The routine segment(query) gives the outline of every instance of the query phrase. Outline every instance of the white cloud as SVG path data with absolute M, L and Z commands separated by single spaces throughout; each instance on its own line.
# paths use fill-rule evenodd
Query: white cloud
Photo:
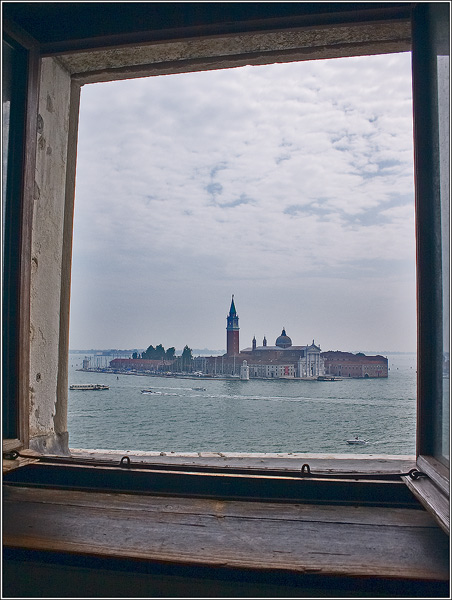
M 394 286 L 393 306 L 406 305 L 409 315 L 414 305 L 413 151 L 412 146 L 410 59 L 409 54 L 307 62 L 158 77 L 84 86 L 82 93 L 77 174 L 71 333 L 71 346 L 145 346 L 164 339 L 148 339 L 141 323 L 151 321 L 156 335 L 165 332 L 167 345 L 224 347 L 222 322 L 218 334 L 213 323 L 189 319 L 188 300 L 199 306 L 216 306 L 222 321 L 231 293 L 249 298 L 247 287 L 264 290 L 283 284 L 295 299 L 307 289 L 307 277 L 330 282 L 329 294 L 339 297 L 345 290 L 338 282 L 353 282 L 354 294 L 378 305 L 382 290 L 368 281 L 404 281 L 403 290 Z M 365 336 L 360 347 L 376 345 L 367 336 L 388 333 L 388 347 L 410 349 L 414 339 L 411 331 L 394 327 L 395 312 L 385 295 L 387 325 L 363 332 L 358 325 L 348 339 Z M 320 331 L 325 318 L 316 286 L 310 286 L 311 317 Z M 271 314 L 282 320 L 272 295 L 262 303 L 255 318 L 265 322 Z M 102 307 L 101 327 L 83 321 L 84 308 L 94 305 Z M 294 310 L 292 302 L 280 300 L 280 309 Z M 172 322 L 167 315 L 168 305 L 172 305 Z

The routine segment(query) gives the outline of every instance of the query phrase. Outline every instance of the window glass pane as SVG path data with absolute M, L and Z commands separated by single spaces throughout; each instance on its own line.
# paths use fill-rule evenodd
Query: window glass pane
M 19 266 L 18 241 L 20 237 L 21 200 L 22 156 L 21 150 L 23 127 L 23 111 L 25 100 L 25 92 L 24 81 L 25 73 L 24 54 L 22 50 L 11 45 L 3 40 L 2 47 L 2 216 L 2 283 L 3 287 L 2 304 L 2 367 L 3 399 L 3 437 L 13 438 L 18 437 L 17 424 L 18 411 L 17 404 L 18 375 L 17 370 L 18 287 Z
M 11 98 L 13 50 L 10 45 L 3 41 L 2 70 L 2 199 L 2 239 L 4 244 L 5 236 L 6 189 L 7 181 L 8 154 L 9 144 L 10 118 Z M 2 260 L 3 262 L 5 252 L 3 246 Z
M 437 54 L 438 99 L 439 141 L 440 182 L 442 235 L 443 313 L 443 394 L 442 417 L 442 439 L 440 451 L 442 457 L 449 462 L 449 418 L 450 396 L 450 175 L 450 150 L 449 129 L 450 123 L 449 119 L 450 101 L 449 55 Z
M 7 181 L 10 121 L 12 77 L 13 50 L 10 45 L 3 41 L 2 70 L 2 181 L 2 284 L 4 292 L 3 299 L 3 315 L 7 313 L 9 294 L 10 290 L 4 285 L 9 283 L 9 278 L 5 271 L 6 241 L 5 228 L 7 208 Z M 10 343 L 11 338 L 3 329 L 3 389 L 4 393 L 3 402 L 3 436 L 11 438 L 16 437 L 16 412 L 11 402 L 10 388 L 7 375 L 10 365 L 12 347 Z M 12 320 L 4 319 L 8 324 Z

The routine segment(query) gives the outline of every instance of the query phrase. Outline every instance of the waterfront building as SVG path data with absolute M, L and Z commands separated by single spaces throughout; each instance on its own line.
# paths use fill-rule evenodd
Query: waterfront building
M 334 351 L 322 352 L 320 347 L 313 339 L 311 344 L 303 345 L 293 345 L 292 340 L 283 326 L 281 333 L 276 339 L 274 345 L 269 345 L 264 334 L 262 344 L 258 347 L 255 335 L 250 346 L 239 351 L 239 320 L 233 296 L 227 320 L 227 351 L 223 356 L 213 357 L 203 357 L 203 362 L 199 366 L 203 373 L 211 375 L 240 376 L 242 366 L 245 360 L 251 378 L 296 378 L 311 379 L 326 375 L 354 378 L 379 378 L 388 377 L 388 359 L 382 356 L 367 356 L 362 353 L 355 354 L 347 352 Z
M 325 374 L 353 378 L 388 378 L 388 359 L 380 355 L 372 356 L 368 356 L 362 353 L 353 354 L 349 352 L 334 351 L 322 352 L 322 357 L 325 367 Z
M 161 359 L 156 360 L 152 359 L 144 359 L 136 358 L 138 359 L 124 358 L 116 358 L 110 361 L 110 369 L 121 371 L 132 371 L 149 372 L 166 371 L 170 370 L 175 360 Z
M 316 345 L 314 339 L 310 345 L 300 345 L 294 346 L 291 339 L 287 334 L 285 328 L 283 328 L 280 336 L 277 337 L 274 346 L 268 346 L 265 336 L 262 346 L 256 346 L 254 337 L 251 348 L 246 348 L 241 351 L 241 355 L 249 355 L 248 361 L 250 365 L 250 374 L 254 373 L 258 377 L 289 377 L 308 378 L 317 377 L 324 374 L 324 370 L 320 346 Z
M 257 346 L 256 336 L 253 338 L 251 347 L 239 350 L 239 320 L 233 295 L 227 321 L 227 353 L 220 357 L 204 357 L 202 369 L 205 374 L 239 376 L 245 360 L 251 378 L 315 378 L 324 374 L 324 370 L 320 347 L 314 343 L 306 345 L 294 346 L 284 327 L 281 334 L 277 337 L 274 346 L 268 345 L 265 334 L 261 346 Z
M 274 363 L 270 364 L 255 364 L 250 367 L 250 377 L 267 378 L 293 378 L 297 376 L 296 367 L 292 364 L 279 364 Z

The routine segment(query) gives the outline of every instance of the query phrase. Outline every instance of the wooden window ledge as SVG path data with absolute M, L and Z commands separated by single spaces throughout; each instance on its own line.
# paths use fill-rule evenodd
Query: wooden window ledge
M 441 596 L 447 589 L 449 574 L 448 538 L 427 512 L 421 509 L 362 506 L 348 506 L 190 498 L 11 486 L 4 484 L 3 531 L 6 562 L 17 559 L 17 552 L 39 552 L 106 560 L 124 560 L 160 564 L 271 574 L 280 581 L 283 574 L 294 577 L 335 578 L 353 578 L 357 581 L 391 581 L 400 583 L 404 590 L 418 590 L 421 595 Z

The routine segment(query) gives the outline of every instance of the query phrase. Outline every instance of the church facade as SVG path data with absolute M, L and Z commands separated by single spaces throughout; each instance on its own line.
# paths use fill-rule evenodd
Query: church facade
M 303 346 L 295 346 L 283 327 L 281 334 L 276 339 L 274 345 L 268 345 L 264 335 L 262 345 L 258 346 L 254 336 L 251 347 L 239 350 L 239 320 L 233 296 L 227 317 L 226 335 L 227 349 L 225 355 L 218 357 L 204 357 L 202 362 L 201 369 L 205 374 L 218 375 L 239 376 L 244 362 L 249 370 L 249 378 L 310 378 L 316 378 L 324 374 L 324 366 L 320 346 L 316 345 L 313 339 L 312 344 Z

